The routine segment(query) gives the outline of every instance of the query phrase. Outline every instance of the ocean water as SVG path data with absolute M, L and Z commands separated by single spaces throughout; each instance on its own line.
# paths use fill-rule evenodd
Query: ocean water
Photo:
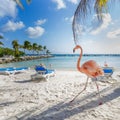
M 76 70 L 76 66 L 77 62 L 79 56 L 77 55 L 56 55 L 53 57 L 49 58 L 45 58 L 34 60 L 33 60 L 18 62 L 4 64 L 0 64 L 0 67 L 24 67 L 22 66 L 31 67 L 29 68 L 33 69 L 35 65 L 39 65 L 41 63 L 45 64 L 46 67 L 49 68 L 61 70 Z M 94 60 L 101 66 L 103 66 L 105 61 L 107 62 L 107 63 L 110 67 L 114 67 L 116 70 L 120 70 L 120 56 L 83 56 L 81 60 L 81 64 L 82 64 L 86 61 L 90 60 Z

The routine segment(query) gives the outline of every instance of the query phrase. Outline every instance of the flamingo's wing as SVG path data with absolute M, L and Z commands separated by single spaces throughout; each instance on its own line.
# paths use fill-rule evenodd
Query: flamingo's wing
M 91 60 L 86 62 L 81 66 L 81 68 L 83 72 L 84 73 L 90 77 L 93 77 L 98 76 L 103 74 L 103 72 L 99 65 L 95 62 L 95 61 Z

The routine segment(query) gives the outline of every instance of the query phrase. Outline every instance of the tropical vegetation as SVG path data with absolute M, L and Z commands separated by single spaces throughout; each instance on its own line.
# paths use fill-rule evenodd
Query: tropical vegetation
M 4 45 L 0 40 L 0 46 Z M 3 36 L 0 35 L 0 39 L 3 39 Z
M 38 54 L 36 55 L 40 54 L 38 55 L 43 54 L 48 54 L 46 55 L 50 54 L 50 52 L 47 48 L 46 46 L 43 46 L 36 43 L 31 43 L 30 41 L 26 40 L 24 41 L 23 45 L 19 44 L 18 40 L 13 40 L 12 43 L 13 49 L 9 48 L 5 47 L 7 48 L 1 46 L 0 49 L 0 57 L 2 57 L 6 55 L 11 55 L 15 57 L 15 58 L 19 58 L 21 56 L 28 54 L 32 54 L 33 55 Z
M 14 50 L 10 48 L 6 48 L 0 47 L 0 57 L 7 56 L 14 56 L 15 54 Z M 19 51 L 19 56 L 23 56 L 24 54 L 24 52 L 23 51 Z
M 14 55 L 15 57 L 19 57 L 20 53 L 19 55 L 19 45 L 17 40 L 13 40 L 12 43 L 14 50 Z

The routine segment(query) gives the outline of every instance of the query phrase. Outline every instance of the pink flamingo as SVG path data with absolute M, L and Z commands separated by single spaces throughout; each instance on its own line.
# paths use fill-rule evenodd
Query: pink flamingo
M 77 63 L 77 67 L 78 71 L 79 71 L 87 75 L 87 79 L 84 89 L 75 96 L 70 102 L 72 102 L 86 89 L 88 81 L 89 78 L 93 78 L 97 80 L 98 75 L 99 76 L 102 76 L 104 73 L 102 69 L 100 67 L 95 61 L 91 60 L 90 60 L 86 62 L 80 67 L 80 61 L 82 57 L 83 51 L 81 47 L 82 46 L 77 45 L 76 46 L 73 50 L 74 53 L 76 49 L 80 49 L 81 50 L 80 57 L 78 59 Z M 100 98 L 99 87 L 96 81 L 95 80 L 95 84 L 96 84 L 99 95 L 99 99 Z M 98 104 L 100 105 L 103 103 L 101 102 Z

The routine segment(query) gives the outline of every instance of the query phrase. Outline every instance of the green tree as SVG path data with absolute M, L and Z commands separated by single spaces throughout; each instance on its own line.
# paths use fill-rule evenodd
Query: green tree
M 41 45 L 38 45 L 37 50 L 38 53 L 40 53 L 43 49 Z
M 32 51 L 33 50 L 33 46 L 30 44 L 28 48 L 29 51 Z
M 0 40 L 0 46 L 3 45 L 4 45 Z
M 45 46 L 43 46 L 43 49 L 45 55 L 46 53 L 47 47 Z
M 24 46 L 23 44 L 24 51 L 24 53 L 26 48 L 28 51 L 31 44 L 30 42 L 26 40 L 25 42 L 24 40 Z
M 0 46 L 3 45 L 4 45 L 0 40 Z M 3 39 L 3 36 L 0 35 L 0 39 Z
M 35 50 L 36 51 L 37 51 L 37 47 L 38 47 L 37 43 L 33 43 L 32 47 L 33 51 L 33 55 Z
M 3 48 L 4 54 L 5 55 L 12 55 L 13 57 L 14 53 L 13 49 L 7 48 Z
M 46 54 L 49 55 L 51 52 L 48 50 L 46 50 Z
M 12 41 L 12 45 L 13 47 L 15 52 L 14 56 L 17 57 L 19 57 L 19 47 L 18 40 L 14 40 Z

